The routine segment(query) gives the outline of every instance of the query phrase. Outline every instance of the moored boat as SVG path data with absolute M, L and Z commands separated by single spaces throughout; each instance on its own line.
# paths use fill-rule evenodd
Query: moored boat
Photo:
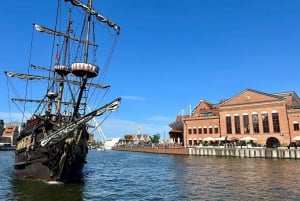
M 42 80 L 47 82 L 44 92 L 39 88 L 33 89 L 37 92 L 42 92 L 40 100 L 28 99 L 27 93 L 24 98 L 14 98 L 13 101 L 35 104 L 36 108 L 31 116 L 26 122 L 20 134 L 16 139 L 15 162 L 15 174 L 25 177 L 36 179 L 51 180 L 65 182 L 73 181 L 82 179 L 82 172 L 88 151 L 89 127 L 89 123 L 91 119 L 116 110 L 119 106 L 121 98 L 117 98 L 102 106 L 96 105 L 91 112 L 86 113 L 86 106 L 92 107 L 89 103 L 89 97 L 96 95 L 90 91 L 106 90 L 109 86 L 101 83 L 89 82 L 96 78 L 101 71 L 96 63 L 95 54 L 97 46 L 95 42 L 95 33 L 92 26 L 94 22 L 104 23 L 114 30 L 116 37 L 119 35 L 120 27 L 94 10 L 91 0 L 86 5 L 76 0 L 65 0 L 66 3 L 72 5 L 69 11 L 68 21 L 64 32 L 57 29 L 50 29 L 40 25 L 34 24 L 36 31 L 49 34 L 53 37 L 55 42 L 60 40 L 55 38 L 62 38 L 56 49 L 51 51 L 55 53 L 55 65 L 51 68 L 47 68 L 34 65 L 29 66 L 40 71 L 47 71 L 48 75 L 36 75 L 4 71 L 7 77 L 14 77 L 29 80 L 27 81 Z M 79 35 L 74 35 L 75 31 L 72 26 L 73 22 L 71 9 L 80 9 L 85 12 L 82 28 Z M 83 52 L 81 57 L 77 53 L 73 55 L 69 52 Z M 89 51 L 93 51 L 93 58 L 90 58 Z M 75 43 L 77 48 L 72 48 Z M 92 22 L 92 18 L 97 19 Z

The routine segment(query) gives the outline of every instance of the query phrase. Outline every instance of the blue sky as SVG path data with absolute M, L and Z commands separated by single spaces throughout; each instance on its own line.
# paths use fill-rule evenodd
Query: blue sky
M 136 133 L 139 126 L 142 133 L 168 135 L 169 125 L 181 112 L 188 113 L 190 104 L 194 108 L 202 98 L 212 103 L 218 103 L 219 100 L 231 97 L 248 88 L 268 93 L 274 93 L 290 91 L 300 92 L 299 77 L 300 53 L 300 1 L 295 0 L 157 0 L 99 0 L 94 4 L 97 10 L 121 26 L 121 33 L 111 61 L 108 73 L 104 81 L 112 86 L 108 94 L 108 100 L 121 96 L 123 100 L 120 108 L 105 121 L 102 128 L 107 137 L 121 137 L 129 133 Z M 52 21 L 55 16 L 55 1 L 41 1 L 31 0 L 25 1 L 11 0 L 2 5 L 1 20 L 1 69 L 26 72 L 28 61 L 33 21 L 44 25 L 53 25 Z M 8 100 L 6 78 L 2 72 L 0 78 L 2 83 L 0 106 L 0 119 L 11 120 L 15 115 L 8 115 L 8 111 L 15 112 L 14 105 L 9 105 Z

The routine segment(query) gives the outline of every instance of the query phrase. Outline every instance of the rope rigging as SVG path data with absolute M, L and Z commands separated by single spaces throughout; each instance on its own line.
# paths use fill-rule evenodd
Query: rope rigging
M 73 106 L 76 102 L 76 97 L 79 91 L 78 86 L 74 85 L 74 82 L 67 82 L 70 80 L 74 80 L 78 83 L 82 82 L 83 78 L 72 76 L 74 75 L 60 77 L 58 72 L 56 72 L 54 66 L 62 63 L 70 69 L 71 63 L 82 60 L 84 56 L 84 48 L 82 42 L 68 43 L 67 38 L 68 33 L 62 37 L 58 34 L 52 34 L 51 47 L 50 68 L 45 68 L 43 67 L 39 68 L 32 64 L 33 51 L 34 47 L 36 26 L 33 26 L 33 29 L 31 39 L 29 55 L 29 64 L 27 70 L 27 75 L 30 75 L 31 69 L 48 71 L 47 77 L 49 78 L 47 82 L 45 82 L 46 86 L 46 90 L 43 99 L 47 99 L 47 93 L 57 93 L 59 90 L 59 80 L 63 79 L 67 89 L 71 93 L 63 93 L 63 99 L 73 103 Z M 13 90 L 17 97 L 23 97 L 24 103 L 21 102 L 21 107 L 15 102 L 15 103 L 22 114 L 22 122 L 29 118 L 25 115 L 26 111 L 34 114 L 38 112 L 41 113 L 45 112 L 47 108 L 44 101 L 37 102 L 31 101 L 26 102 L 26 100 L 30 100 L 29 97 L 33 97 L 36 93 L 36 91 L 40 89 L 41 85 L 37 87 L 31 83 L 31 78 L 26 79 L 25 89 L 21 96 L 8 78 L 7 82 Z M 102 104 L 102 101 L 109 91 L 109 87 L 100 90 L 89 83 L 87 83 L 84 93 L 86 93 L 82 99 L 82 103 L 80 107 L 84 107 L 88 104 L 93 107 L 97 107 Z M 116 44 L 118 40 L 118 34 L 115 34 L 115 38 L 114 38 L 104 64 L 97 78 L 91 78 L 91 81 L 98 81 L 95 83 L 102 83 L 105 79 Z M 99 49 L 98 46 L 94 45 L 96 40 L 96 36 L 95 29 L 96 29 L 95 22 L 96 19 L 92 18 L 91 35 L 92 42 L 87 45 L 91 45 L 91 58 L 90 62 L 96 66 L 97 58 L 96 54 Z M 61 8 L 62 10 L 61 0 L 57 0 L 57 8 L 54 28 L 54 32 L 58 32 L 61 24 L 62 15 Z M 83 38 L 84 32 L 86 32 L 87 26 L 85 26 L 86 23 L 82 23 L 84 25 L 81 30 L 80 35 L 80 39 Z M 67 46 L 67 55 L 63 55 L 66 59 L 62 62 L 62 57 L 64 50 L 63 46 Z M 32 106 L 28 107 L 28 104 L 37 106 L 34 112 L 30 112 Z M 81 16 L 86 22 L 87 19 L 87 14 Z M 39 32 L 45 32 L 42 27 L 38 27 L 40 28 Z M 66 108 L 70 106 L 72 109 L 72 105 L 65 105 L 62 107 Z M 69 9 L 70 11 L 76 6 L 72 5 Z M 69 34 L 75 35 L 71 29 Z M 54 76 L 57 79 L 50 79 Z M 75 56 L 75 60 L 70 59 Z M 71 28 L 69 23 L 68 28 Z

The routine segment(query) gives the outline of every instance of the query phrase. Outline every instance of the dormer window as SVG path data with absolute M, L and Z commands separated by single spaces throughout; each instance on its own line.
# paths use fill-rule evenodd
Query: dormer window
M 200 117 L 211 116 L 212 116 L 212 112 L 210 111 L 205 111 L 207 112 L 202 112 L 200 113 Z

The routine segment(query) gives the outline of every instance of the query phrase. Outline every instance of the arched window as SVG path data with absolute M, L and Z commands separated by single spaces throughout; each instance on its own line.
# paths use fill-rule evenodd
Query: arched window
M 192 128 L 190 127 L 188 127 L 188 134 L 192 134 Z
M 252 115 L 253 128 L 253 132 L 255 133 L 259 133 L 259 127 L 258 114 L 255 112 L 253 112 Z
M 249 118 L 248 113 L 243 113 L 243 118 L 244 132 L 245 134 L 250 133 L 250 131 Z
M 296 121 L 293 122 L 294 131 L 299 131 L 299 123 Z
M 197 134 L 197 128 L 195 127 L 193 127 L 193 134 Z
M 235 133 L 237 134 L 241 134 L 240 119 L 240 118 L 239 114 L 234 114 L 234 119 Z
M 272 117 L 273 129 L 275 133 L 280 133 L 280 126 L 279 115 L 277 111 L 275 110 L 273 110 L 272 113 Z
M 219 131 L 218 126 L 214 126 L 214 132 L 215 134 L 219 133 Z
M 202 134 L 202 128 L 200 127 L 198 127 L 198 134 Z
M 261 112 L 262 121 L 263 129 L 264 134 L 265 133 L 269 133 L 269 122 L 268 113 L 266 111 L 262 111 L 264 112 Z
M 228 113 L 226 116 L 226 128 L 227 134 L 232 134 L 232 130 L 231 117 Z

